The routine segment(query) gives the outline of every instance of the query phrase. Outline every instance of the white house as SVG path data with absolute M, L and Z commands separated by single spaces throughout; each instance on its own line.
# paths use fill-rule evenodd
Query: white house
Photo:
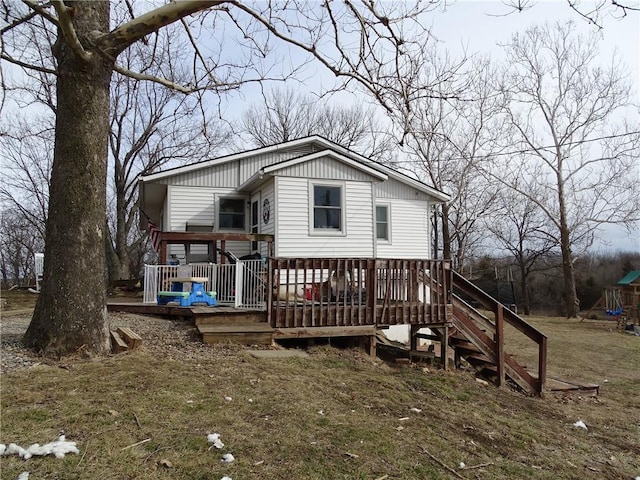
M 141 177 L 139 181 L 141 208 L 163 232 L 249 233 L 273 235 L 272 251 L 268 253 L 266 242 L 226 241 L 226 249 L 239 257 L 251 253 L 270 254 L 276 257 L 330 258 L 431 258 L 431 205 L 448 201 L 450 197 L 436 189 L 318 136 L 312 136 L 230 155 Z M 176 254 L 182 262 L 211 261 L 212 252 L 201 245 L 186 250 L 182 245 L 172 245 L 169 253 Z

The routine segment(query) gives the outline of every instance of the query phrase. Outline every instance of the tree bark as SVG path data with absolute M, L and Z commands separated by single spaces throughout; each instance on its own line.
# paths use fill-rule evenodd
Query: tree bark
M 54 50 L 58 63 L 56 130 L 53 167 L 51 176 L 49 210 L 46 231 L 45 262 L 43 285 L 31 323 L 23 339 L 25 345 L 48 355 L 63 355 L 82 350 L 96 354 L 103 354 L 109 351 L 109 333 L 106 306 L 106 265 L 104 248 L 106 221 L 106 188 L 107 142 L 109 127 L 109 86 L 113 65 L 111 61 L 90 49 L 91 42 L 87 40 L 93 31 L 106 32 L 109 28 L 109 1 L 94 1 L 90 2 L 64 2 L 73 14 L 72 21 L 79 41 L 91 56 L 83 60 L 66 42 L 60 30 Z
M 450 209 L 449 205 L 445 203 L 442 206 L 441 220 L 442 224 L 442 232 L 443 254 L 443 259 L 448 260 L 452 259 L 451 236 L 450 232 L 449 213 Z

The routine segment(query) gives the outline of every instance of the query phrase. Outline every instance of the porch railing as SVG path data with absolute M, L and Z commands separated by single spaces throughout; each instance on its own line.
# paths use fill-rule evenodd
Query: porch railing
M 287 328 L 366 325 L 385 326 L 402 324 L 425 325 L 445 324 L 452 314 L 451 293 L 451 273 L 449 262 L 433 260 L 397 259 L 273 258 L 269 260 L 268 321 L 273 328 Z
M 233 306 L 239 308 L 262 310 L 266 310 L 266 266 L 262 260 L 241 260 L 234 264 L 223 264 L 197 263 L 185 265 L 145 265 L 144 274 L 144 303 L 156 303 L 158 292 L 171 290 L 171 277 L 206 277 L 208 280 L 205 286 L 208 290 L 216 292 L 217 299 L 220 304 Z M 183 288 L 190 288 L 188 284 Z

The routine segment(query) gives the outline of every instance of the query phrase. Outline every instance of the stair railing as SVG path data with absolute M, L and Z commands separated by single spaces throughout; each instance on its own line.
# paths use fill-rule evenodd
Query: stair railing
M 468 280 L 456 272 L 453 272 L 453 286 L 480 303 L 487 309 L 494 313 L 495 319 L 494 353 L 498 370 L 498 384 L 504 384 L 505 370 L 508 366 L 528 383 L 536 393 L 541 394 L 544 390 L 546 382 L 547 339 L 545 335 L 495 299 Z M 533 377 L 513 361 L 513 359 L 504 353 L 504 322 L 510 324 L 538 345 L 538 378 Z

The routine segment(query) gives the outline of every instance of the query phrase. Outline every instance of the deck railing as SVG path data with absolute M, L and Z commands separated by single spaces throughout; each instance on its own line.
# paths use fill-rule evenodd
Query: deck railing
M 269 262 L 269 292 L 268 316 L 270 325 L 275 328 L 288 328 L 373 325 L 384 326 L 403 324 L 424 325 L 442 324 L 447 322 L 452 310 L 449 284 L 451 273 L 448 261 L 399 259 L 272 258 Z
M 156 303 L 158 292 L 171 290 L 171 277 L 206 277 L 208 280 L 205 286 L 208 290 L 216 292 L 217 299 L 220 304 L 230 305 L 238 308 L 262 310 L 266 310 L 266 266 L 262 260 L 241 260 L 234 264 L 197 263 L 185 265 L 145 265 L 144 278 L 145 277 L 143 303 Z M 183 288 L 189 288 L 188 284 Z

